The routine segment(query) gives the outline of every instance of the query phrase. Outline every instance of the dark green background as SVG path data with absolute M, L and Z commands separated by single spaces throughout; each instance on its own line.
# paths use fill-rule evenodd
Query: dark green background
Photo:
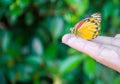
M 104 66 L 92 59 L 87 56 L 87 55 L 77 51 L 63 44 L 61 41 L 62 36 L 67 33 L 70 33 L 70 27 L 73 27 L 77 22 L 90 15 L 96 12 L 100 12 L 102 14 L 102 18 L 100 35 L 109 36 L 113 36 L 120 32 L 120 0 L 0 0 L 0 83 L 5 84 L 9 83 L 16 84 L 21 83 L 30 84 L 120 84 L 120 74 L 115 71 Z

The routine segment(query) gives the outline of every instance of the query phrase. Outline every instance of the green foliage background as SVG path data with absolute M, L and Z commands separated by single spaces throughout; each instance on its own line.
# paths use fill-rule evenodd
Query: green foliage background
M 102 15 L 101 31 L 100 35 L 113 36 L 120 32 L 120 0 L 0 0 L 0 80 L 1 84 L 9 84 L 7 83 L 18 84 L 22 83 L 29 84 L 120 84 L 120 74 L 98 63 L 94 60 L 88 57 L 87 55 L 77 51 L 63 44 L 61 41 L 62 36 L 67 33 L 70 33 L 70 27 L 72 27 L 79 21 L 89 15 L 96 12 L 100 12 Z

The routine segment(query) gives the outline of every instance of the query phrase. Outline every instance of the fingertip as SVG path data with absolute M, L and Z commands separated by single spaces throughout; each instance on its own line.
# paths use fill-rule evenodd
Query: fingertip
M 71 34 L 65 34 L 62 38 L 62 43 L 67 43 L 70 38 L 71 38 Z
M 120 39 L 120 34 L 116 34 L 118 35 L 115 35 L 115 39 L 116 38 Z

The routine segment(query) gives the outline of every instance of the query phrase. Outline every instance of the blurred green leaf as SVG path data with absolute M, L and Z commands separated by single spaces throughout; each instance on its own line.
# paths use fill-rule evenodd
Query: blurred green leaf
M 20 8 L 24 8 L 29 4 L 29 0 L 16 0 L 16 4 L 20 6 Z
M 32 48 L 33 52 L 32 50 L 33 53 L 38 55 L 41 56 L 43 55 L 43 47 L 42 43 L 39 38 L 35 37 L 36 38 L 33 38 L 32 44 Z
M 55 77 L 54 79 L 54 83 L 52 84 L 63 84 L 61 78 L 59 77 Z
M 72 56 L 64 60 L 60 65 L 59 69 L 59 73 L 61 73 L 61 74 L 69 72 L 76 68 L 82 61 L 84 58 L 83 56 L 75 55 L 77 56 Z
M 9 78 L 11 83 L 15 83 L 16 81 L 16 75 L 13 69 L 9 69 L 8 71 L 7 69 L 7 75 Z
M 40 65 L 40 63 L 41 65 L 43 61 L 42 57 L 37 56 L 33 55 L 31 55 L 25 59 L 25 62 L 31 65 L 31 66 L 35 66 L 36 67 Z
M 0 62 L 1 66 L 5 66 L 5 64 L 8 68 L 12 68 L 14 64 L 14 57 L 10 55 L 6 55 L 1 57 L 1 61 Z
M 84 72 L 89 76 L 89 78 L 93 79 L 93 78 L 95 74 L 95 71 L 96 67 L 95 69 L 96 64 L 95 66 L 96 63 L 94 62 L 96 61 L 91 58 L 87 57 L 85 60 L 83 70 L 84 68 Z
M 80 53 L 80 52 L 72 48 L 69 48 L 68 50 L 68 54 L 71 55 L 81 54 Z
M 114 12 L 112 14 L 112 18 L 113 18 L 112 22 L 114 25 L 115 26 L 116 25 L 117 27 L 120 23 L 120 19 L 119 12 L 119 8 L 117 7 L 113 10 Z M 117 30 L 118 32 L 118 29 Z
M 11 24 L 15 22 L 16 20 L 22 13 L 25 9 L 25 8 L 29 2 L 29 0 L 16 0 L 16 2 L 12 3 L 9 7 L 9 12 L 8 10 L 7 16 L 10 16 L 10 20 Z
M 115 78 L 113 82 L 112 80 L 112 83 L 109 84 L 119 84 L 120 82 L 120 76 L 119 76 Z
M 68 11 L 64 14 L 64 18 L 69 24 L 70 25 L 72 26 L 73 22 L 74 24 L 80 20 L 80 18 L 77 18 L 79 17 L 70 13 L 72 12 Z
M 103 10 L 103 16 L 104 18 L 102 19 L 106 19 L 110 16 L 114 9 L 113 10 L 114 6 L 112 2 L 108 2 L 106 3 L 105 4 Z M 106 11 L 107 11 L 107 12 L 106 13 Z
M 29 12 L 26 14 L 25 21 L 27 25 L 31 25 L 34 21 L 34 18 L 32 13 L 30 12 Z
M 58 65 L 57 60 L 53 61 L 55 60 L 47 60 L 46 63 L 47 67 L 46 65 L 48 71 L 51 72 L 53 72 L 51 73 L 55 75 L 58 74 Z
M 10 35 L 6 30 L 5 33 L 3 37 L 2 46 L 3 51 L 6 52 L 8 48 L 8 46 L 10 42 Z
M 47 60 L 55 58 L 57 56 L 58 48 L 56 42 L 55 44 L 54 43 L 50 44 L 46 49 L 45 52 L 45 56 Z
M 1 20 L 2 19 L 5 12 L 6 12 L 6 8 L 4 7 L 0 7 L 0 11 L 1 9 L 0 14 L 0 22 Z
M 96 84 L 103 84 L 105 83 L 101 80 L 96 80 Z
M 63 19 L 60 17 L 55 17 L 49 22 L 51 22 L 50 25 L 50 30 L 53 37 L 54 38 L 56 39 L 57 38 L 61 35 L 63 28 L 64 22 L 63 24 Z
M 0 5 L 8 5 L 12 3 L 14 1 L 12 0 L 0 0 Z
M 15 4 L 10 5 L 9 10 L 7 14 L 8 18 L 10 15 L 10 20 L 9 20 L 12 25 L 17 19 L 19 15 L 20 17 L 20 15 L 23 11 L 21 8 L 14 3 Z
M 48 1 L 46 0 L 33 0 L 35 4 L 39 5 L 40 4 L 44 4 Z
M 20 64 L 17 64 L 16 68 L 15 72 L 16 70 L 16 76 L 17 80 L 26 82 L 30 80 L 31 79 L 31 75 L 29 74 L 32 74 L 34 72 L 34 68 L 28 65 L 23 64 L 19 63 Z
M 76 14 L 79 16 L 83 15 L 87 9 L 89 5 L 89 0 L 83 0 L 85 1 L 81 0 L 65 0 L 68 4 L 68 6 L 69 4 L 71 8 L 75 10 Z
M 0 80 L 1 84 L 6 84 L 6 81 L 3 70 L 0 70 Z

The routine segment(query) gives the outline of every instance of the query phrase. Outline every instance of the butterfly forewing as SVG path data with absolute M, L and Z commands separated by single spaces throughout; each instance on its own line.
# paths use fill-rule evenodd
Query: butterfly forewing
M 90 16 L 81 21 L 76 25 L 75 26 L 74 28 L 76 29 L 73 29 L 77 31 L 73 32 L 75 31 L 72 31 L 75 35 L 85 39 L 90 40 L 96 38 L 98 34 L 100 29 L 101 15 L 100 13 L 95 13 Z

